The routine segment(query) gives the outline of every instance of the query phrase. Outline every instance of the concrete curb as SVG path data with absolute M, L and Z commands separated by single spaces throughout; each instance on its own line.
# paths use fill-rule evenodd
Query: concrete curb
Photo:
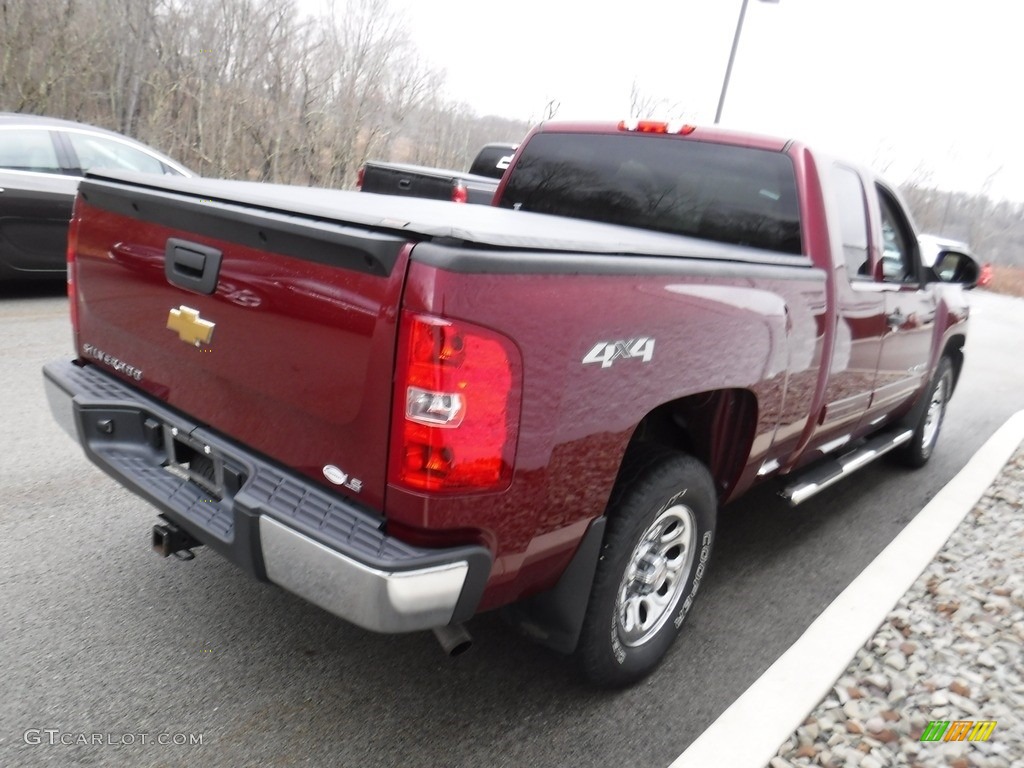
M 671 764 L 670 768 L 705 768 L 716 765 L 734 768 L 764 768 L 776 754 L 780 745 L 793 733 L 828 692 L 862 646 L 871 639 L 892 608 L 899 602 L 1002 470 L 1024 438 L 1024 410 L 1012 415 L 957 474 L 806 630 L 798 640 Z

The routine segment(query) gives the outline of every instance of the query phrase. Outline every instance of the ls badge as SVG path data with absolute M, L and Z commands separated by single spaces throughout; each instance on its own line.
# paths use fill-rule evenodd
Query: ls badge
M 181 304 L 179 309 L 171 309 L 169 313 L 166 327 L 176 332 L 182 341 L 197 347 L 211 342 L 215 324 L 200 317 L 198 311 Z

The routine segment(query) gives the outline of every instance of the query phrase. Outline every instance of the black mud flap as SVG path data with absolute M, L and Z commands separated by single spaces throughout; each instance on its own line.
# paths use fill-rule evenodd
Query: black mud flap
M 561 653 L 572 654 L 576 649 L 588 603 L 597 563 L 604 535 L 606 517 L 599 517 L 591 522 L 573 558 L 557 583 L 553 588 L 501 609 L 502 618 L 537 643 Z

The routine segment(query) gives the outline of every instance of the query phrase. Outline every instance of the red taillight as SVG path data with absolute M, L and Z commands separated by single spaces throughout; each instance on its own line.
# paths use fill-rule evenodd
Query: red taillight
M 77 298 L 77 276 L 76 272 L 77 266 L 77 256 L 79 229 L 79 207 L 77 201 L 69 224 L 66 255 L 67 267 L 67 289 L 69 304 L 71 324 L 76 343 L 79 330 Z
M 518 434 L 521 369 L 520 355 L 511 341 L 497 333 L 465 322 L 403 312 L 401 318 L 389 476 L 391 484 L 419 491 L 454 491 L 469 492 L 504 489 L 511 480 Z
M 674 122 L 662 122 L 632 119 L 620 121 L 618 125 L 618 130 L 645 133 L 653 133 L 668 134 L 691 135 L 697 128 L 692 125 Z
M 365 173 L 365 166 L 360 168 L 357 172 L 356 185 L 356 189 L 361 191 L 363 185 Z
M 463 183 L 454 183 L 452 190 L 452 201 L 458 203 L 468 203 L 468 189 Z

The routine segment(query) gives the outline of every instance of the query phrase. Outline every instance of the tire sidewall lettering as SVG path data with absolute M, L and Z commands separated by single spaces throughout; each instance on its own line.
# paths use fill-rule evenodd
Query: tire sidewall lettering
M 611 619 L 611 640 L 613 655 L 617 663 L 620 665 L 624 664 L 626 659 L 626 651 L 619 638 L 617 625 L 618 621 L 617 611 L 613 611 Z
M 683 603 L 680 611 L 673 622 L 676 629 L 680 628 L 693 602 L 698 591 L 710 552 L 713 539 L 713 535 L 711 531 L 705 531 L 702 540 L 702 545 L 698 564 L 694 572 L 693 582 L 691 590 L 689 594 Z

